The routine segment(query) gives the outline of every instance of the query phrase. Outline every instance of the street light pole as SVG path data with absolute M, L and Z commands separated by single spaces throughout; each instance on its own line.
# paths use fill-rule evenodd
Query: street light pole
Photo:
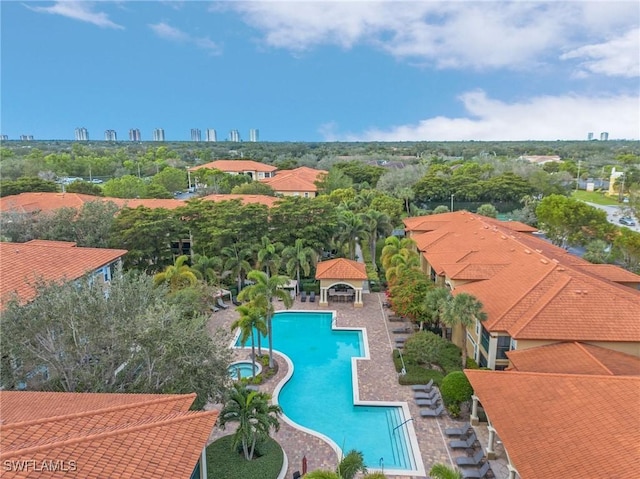
M 456 195 L 452 194 L 451 195 L 451 206 L 450 211 L 453 212 L 454 210 L 454 196 Z

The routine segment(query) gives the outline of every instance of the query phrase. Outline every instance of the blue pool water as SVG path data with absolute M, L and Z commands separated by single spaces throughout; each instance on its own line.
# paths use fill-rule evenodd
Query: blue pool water
M 228 371 L 231 378 L 235 380 L 239 378 L 249 378 L 253 376 L 253 363 L 250 361 L 242 361 L 231 364 L 228 368 Z M 259 364 L 256 364 L 256 374 L 259 374 L 261 372 L 261 368 Z
M 294 364 L 294 374 L 279 393 L 278 401 L 287 417 L 300 425 L 318 432 L 332 439 L 345 453 L 352 449 L 362 451 L 368 468 L 380 468 L 381 458 L 385 469 L 414 469 L 415 465 L 406 427 L 395 428 L 404 421 L 402 408 L 395 406 L 355 406 L 353 402 L 352 369 L 351 358 L 364 356 L 363 338 L 360 331 L 331 330 L 332 313 L 298 312 L 280 312 L 273 317 L 273 348 L 288 356 Z

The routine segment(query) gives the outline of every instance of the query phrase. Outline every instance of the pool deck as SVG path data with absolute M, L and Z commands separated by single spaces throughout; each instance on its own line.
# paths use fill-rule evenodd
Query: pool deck
M 401 327 L 403 323 L 389 322 L 385 318 L 389 310 L 383 308 L 384 295 L 380 293 L 364 294 L 364 308 L 355 308 L 349 303 L 330 303 L 328 307 L 320 307 L 317 303 L 301 302 L 298 296 L 291 310 L 326 311 L 333 310 L 337 312 L 337 327 L 363 327 L 367 329 L 370 360 L 359 360 L 357 365 L 360 401 L 406 401 L 409 407 L 423 462 L 427 473 L 434 463 L 453 465 L 455 456 L 465 455 L 465 451 L 452 451 L 448 445 L 449 439 L 443 433 L 445 428 L 461 425 L 445 413 L 439 418 L 421 418 L 410 387 L 399 385 L 392 357 L 396 334 L 390 333 L 393 329 Z M 302 471 L 302 457 L 307 456 L 308 471 L 322 468 L 334 471 L 339 459 L 333 449 L 323 440 L 294 428 L 285 421 L 281 421 L 280 430 L 272 435 L 281 445 L 290 461 L 286 477 L 292 477 L 293 471 Z M 210 332 L 220 328 L 228 331 L 237 314 L 232 307 L 213 314 L 208 324 Z M 496 448 L 499 457 L 491 463 L 495 478 L 508 478 L 506 455 L 499 443 Z M 260 386 L 261 391 L 272 393 L 287 371 L 286 362 L 280 357 L 278 361 L 279 369 L 278 374 Z M 488 435 L 486 424 L 475 428 L 481 444 L 486 451 Z M 225 432 L 216 427 L 209 441 L 234 432 L 229 427 Z M 234 350 L 234 360 L 247 359 L 251 350 Z M 390 479 L 423 478 L 427 476 L 386 476 Z M 282 303 L 275 302 L 276 310 L 283 309 Z M 267 341 L 263 340 L 263 354 L 267 349 Z M 219 405 L 210 405 L 210 407 L 222 407 Z

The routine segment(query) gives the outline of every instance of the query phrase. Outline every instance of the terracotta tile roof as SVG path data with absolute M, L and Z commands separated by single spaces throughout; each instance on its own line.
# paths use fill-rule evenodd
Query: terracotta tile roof
M 162 208 L 171 210 L 185 205 L 186 201 L 175 199 L 130 199 L 108 198 L 104 198 L 107 200 L 112 201 L 122 208 L 123 207 L 128 207 L 134 209 L 140 206 L 153 209 L 158 208 Z
M 510 361 L 510 370 L 525 372 L 608 375 L 627 375 L 640 376 L 640 358 L 631 355 L 589 344 L 576 342 L 564 342 L 521 350 L 513 350 L 506 353 Z
M 240 173 L 257 171 L 255 172 L 272 172 L 278 169 L 274 166 L 251 160 L 230 160 L 226 159 L 224 160 L 218 160 L 191 168 L 189 168 L 189 171 L 195 171 L 202 168 L 215 169 L 225 172 Z
M 365 265 L 362 263 L 343 258 L 339 258 L 320 262 L 316 266 L 316 279 L 344 279 L 365 280 L 368 278 Z
M 28 245 L 54 247 L 74 247 L 77 245 L 75 242 L 65 241 L 43 240 L 39 239 L 34 239 L 23 243 Z
M 12 295 L 16 294 L 21 301 L 29 301 L 34 297 L 35 291 L 32 285 L 39 279 L 47 281 L 75 280 L 86 274 L 113 262 L 126 254 L 127 250 L 76 247 L 62 242 L 49 242 L 42 240 L 34 243 L 0 243 L 0 310 L 3 305 Z
M 47 460 L 58 460 L 67 465 L 74 461 L 76 469 L 47 474 L 47 477 L 61 477 L 102 478 L 162 477 L 189 478 L 207 441 L 218 415 L 217 411 L 188 411 L 196 394 L 180 395 L 66 393 L 1 391 L 0 438 L 2 462 L 35 460 L 38 465 Z M 26 477 L 25 472 L 9 471 L 4 468 L 2 477 Z
M 480 370 L 464 370 L 521 479 L 617 477 L 636 477 L 638 473 L 638 459 L 640 455 L 640 416 L 638 412 L 638 399 L 640 395 L 640 377 L 529 373 L 525 372 L 500 372 Z
M 327 173 L 325 170 L 317 170 L 306 167 L 302 167 L 291 170 L 284 170 L 277 173 L 274 177 L 261 180 L 261 182 L 269 185 L 277 192 L 317 192 L 317 187 L 315 183 L 321 176 Z
M 618 283 L 640 283 L 640 276 L 622 268 L 609 264 L 594 264 L 588 263 L 577 266 L 581 271 L 588 272 L 592 274 L 609 280 Z
M 238 199 L 244 204 L 249 204 L 254 203 L 263 204 L 270 208 L 274 205 L 274 203 L 280 199 L 275 197 L 264 195 L 254 195 L 232 194 L 212 194 L 201 198 L 202 200 L 218 202 L 223 201 L 228 201 Z
M 456 287 L 453 293 L 467 292 L 477 297 L 483 304 L 488 317 L 484 324 L 489 331 L 507 333 L 516 339 L 529 339 L 563 341 L 640 341 L 640 291 L 611 281 L 617 279 L 630 284 L 638 276 L 610 265 L 605 268 L 594 268 L 587 262 L 530 234 L 509 230 L 500 222 L 465 212 L 436 215 L 448 221 L 441 222 L 437 229 L 417 235 L 414 239 L 425 260 L 434 268 L 437 274 L 470 282 Z M 432 216 L 405 219 L 406 228 L 422 228 Z
M 29 192 L 0 198 L 0 211 L 16 211 L 22 213 L 40 211 L 51 211 L 65 207 L 77 208 L 81 208 L 84 203 L 95 201 L 104 200 L 104 198 L 95 196 L 75 193 L 33 192 Z

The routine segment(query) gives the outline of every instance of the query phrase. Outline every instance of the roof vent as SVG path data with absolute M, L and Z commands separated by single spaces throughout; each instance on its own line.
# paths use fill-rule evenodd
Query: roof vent
M 531 254 L 531 251 L 529 249 L 525 249 L 524 252 L 526 254 Z
M 542 253 L 542 250 L 540 249 L 536 249 L 534 250 L 538 253 Z
M 559 264 L 559 260 L 554 258 L 552 260 L 554 263 Z
M 563 267 L 559 267 L 558 266 L 557 271 L 561 271 L 561 272 L 565 271 L 565 268 Z
M 540 260 L 542 262 L 540 263 L 547 264 L 549 263 L 549 261 L 543 258 Z
M 501 235 L 501 239 L 505 240 L 508 238 L 504 235 Z

